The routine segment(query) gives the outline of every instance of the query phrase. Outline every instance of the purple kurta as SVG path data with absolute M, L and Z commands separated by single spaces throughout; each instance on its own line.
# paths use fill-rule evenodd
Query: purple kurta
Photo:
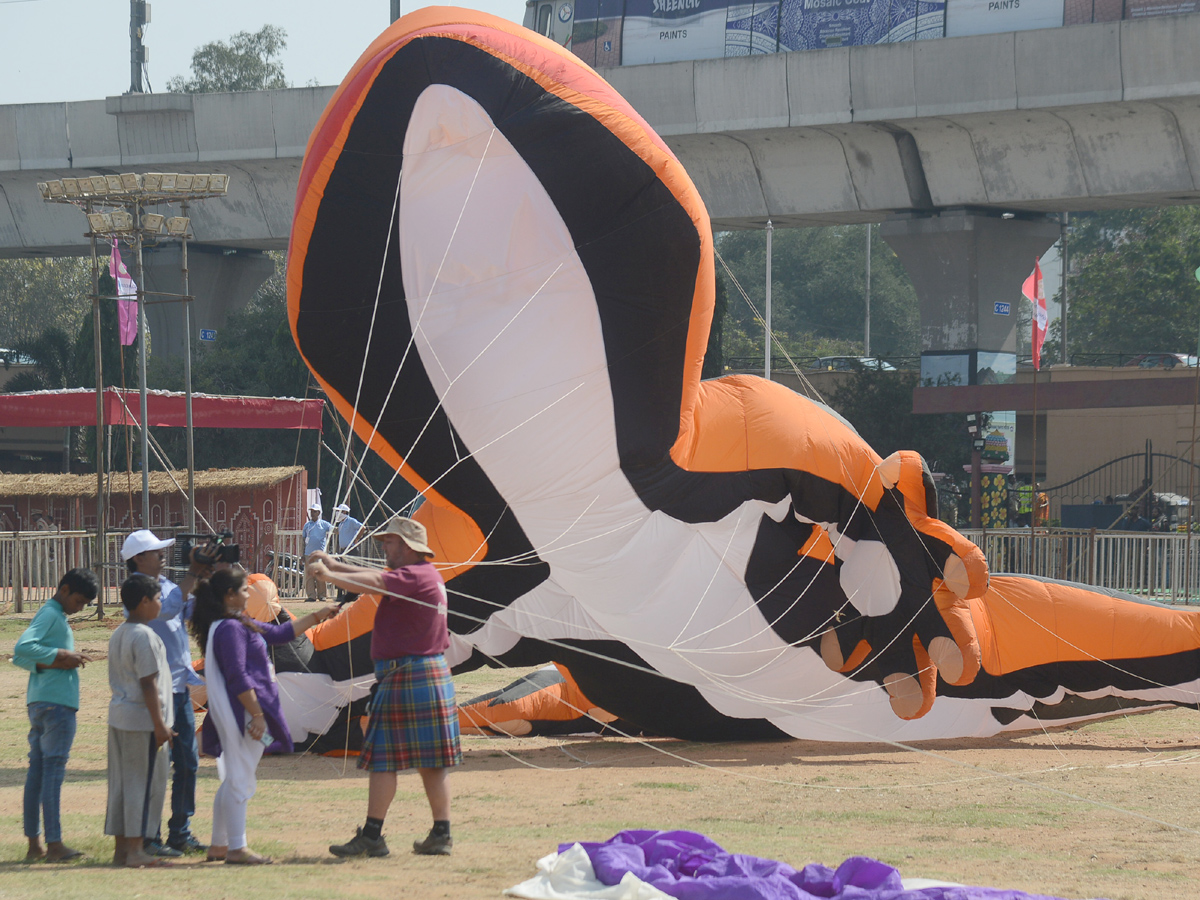
M 283 715 L 277 685 L 272 675 L 266 646 L 291 642 L 295 636 L 292 621 L 281 624 L 257 623 L 263 634 L 254 633 L 237 619 L 228 619 L 217 628 L 208 650 L 208 665 L 215 661 L 225 679 L 228 698 L 235 718 L 239 722 L 244 734 L 246 714 L 238 695 L 253 688 L 265 717 L 268 732 L 276 739 L 271 752 L 292 753 L 294 748 L 289 729 Z M 202 725 L 202 750 L 210 756 L 219 756 L 221 752 L 220 740 L 213 717 L 209 714 Z

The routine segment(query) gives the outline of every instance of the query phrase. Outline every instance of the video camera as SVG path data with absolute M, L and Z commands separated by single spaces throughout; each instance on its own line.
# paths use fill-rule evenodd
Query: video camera
M 178 550 L 177 567 L 188 567 L 193 564 L 212 565 L 219 563 L 240 563 L 240 546 L 229 541 L 233 538 L 233 533 L 229 531 L 219 533 L 197 534 L 178 534 L 176 546 Z

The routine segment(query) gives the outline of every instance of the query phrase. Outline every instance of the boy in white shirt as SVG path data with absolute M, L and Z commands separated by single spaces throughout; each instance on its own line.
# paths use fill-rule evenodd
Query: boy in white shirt
M 157 581 L 144 574 L 133 574 L 121 585 L 121 597 L 129 617 L 110 637 L 108 660 L 112 697 L 109 710 L 108 763 L 108 800 L 105 833 L 115 838 L 114 864 L 135 868 L 169 866 L 170 862 L 145 854 L 142 842 L 158 833 L 165 798 L 174 711 L 171 674 L 163 640 L 146 624 L 156 618 L 161 610 L 161 592 Z

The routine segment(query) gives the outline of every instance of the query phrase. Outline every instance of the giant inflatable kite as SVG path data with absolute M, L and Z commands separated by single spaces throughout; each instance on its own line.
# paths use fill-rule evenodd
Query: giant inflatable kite
M 296 345 L 331 400 L 360 437 L 426 497 L 420 512 L 450 583 L 453 665 L 563 663 L 595 705 L 653 732 L 705 739 L 795 736 L 835 740 L 912 739 L 989 734 L 1079 694 L 1071 715 L 1092 715 L 1096 697 L 1195 702 L 1200 644 L 1195 616 L 1067 586 L 1013 578 L 991 579 L 979 549 L 935 518 L 931 480 L 916 453 L 880 459 L 839 416 L 775 383 L 743 375 L 700 381 L 715 293 L 712 236 L 700 196 L 671 150 L 609 85 L 568 51 L 512 23 L 471 11 L 431 7 L 398 20 L 367 49 L 332 98 L 311 137 L 301 173 L 289 254 L 289 314 Z

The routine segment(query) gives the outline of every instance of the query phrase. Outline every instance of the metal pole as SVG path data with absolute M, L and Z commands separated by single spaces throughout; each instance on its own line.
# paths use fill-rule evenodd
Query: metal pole
M 97 529 L 94 558 L 96 562 L 99 590 L 96 601 L 98 618 L 103 618 L 105 598 L 105 578 L 106 548 L 105 532 L 106 518 L 104 480 L 105 438 L 103 407 L 103 379 L 101 325 L 101 311 L 98 278 L 98 259 L 95 234 L 89 226 L 90 237 L 92 294 L 93 298 L 93 348 L 95 359 L 96 419 Z M 92 206 L 90 200 L 86 206 L 86 211 L 91 214 Z
M 982 526 L 982 500 L 981 477 L 982 452 L 973 446 L 971 460 L 971 527 L 979 530 Z
M 187 479 L 188 531 L 194 533 L 196 529 L 195 514 L 195 470 L 191 363 L 190 340 L 191 329 L 190 308 L 189 272 L 187 250 L 187 235 L 185 230 L 181 244 L 181 260 L 182 272 L 185 354 L 184 366 L 185 382 Z M 183 217 L 188 217 L 188 205 L 185 199 L 181 205 Z
M 147 362 L 144 269 L 140 203 L 134 203 L 134 235 L 138 276 L 136 292 L 138 307 L 139 349 L 139 383 L 140 405 L 139 423 L 142 475 L 142 528 L 149 528 L 150 520 L 149 458 L 147 425 L 148 421 L 147 380 L 146 370 Z
M 1196 375 L 1193 408 L 1191 439 L 1189 450 L 1188 511 L 1185 545 L 1185 557 L 1184 602 L 1190 604 L 1191 594 L 1191 550 L 1193 519 L 1193 509 L 1195 502 L 1194 480 L 1195 472 L 1195 451 L 1197 439 L 1197 410 L 1200 405 L 1200 336 L 1198 336 L 1198 344 L 1197 349 L 1198 363 Z M 1198 279 L 1200 279 L 1200 270 L 1198 270 Z
M 868 222 L 866 230 L 866 253 L 865 276 L 865 313 L 864 336 L 864 357 L 871 357 L 870 331 L 871 327 L 871 309 L 870 305 L 871 293 L 871 261 L 872 225 Z
M 138 0 L 130 0 L 130 32 L 131 72 L 130 93 L 142 93 L 141 62 L 141 32 L 139 24 L 138 5 Z
M 1068 350 L 1068 235 L 1069 213 L 1063 212 L 1061 218 L 1061 231 L 1060 236 L 1061 248 L 1061 300 L 1060 315 L 1062 351 L 1062 363 L 1070 366 L 1070 358 Z
M 769 218 L 766 225 L 765 306 L 764 320 L 765 340 L 765 380 L 771 380 L 772 370 L 771 358 L 772 354 L 772 253 L 773 231 L 773 224 Z

